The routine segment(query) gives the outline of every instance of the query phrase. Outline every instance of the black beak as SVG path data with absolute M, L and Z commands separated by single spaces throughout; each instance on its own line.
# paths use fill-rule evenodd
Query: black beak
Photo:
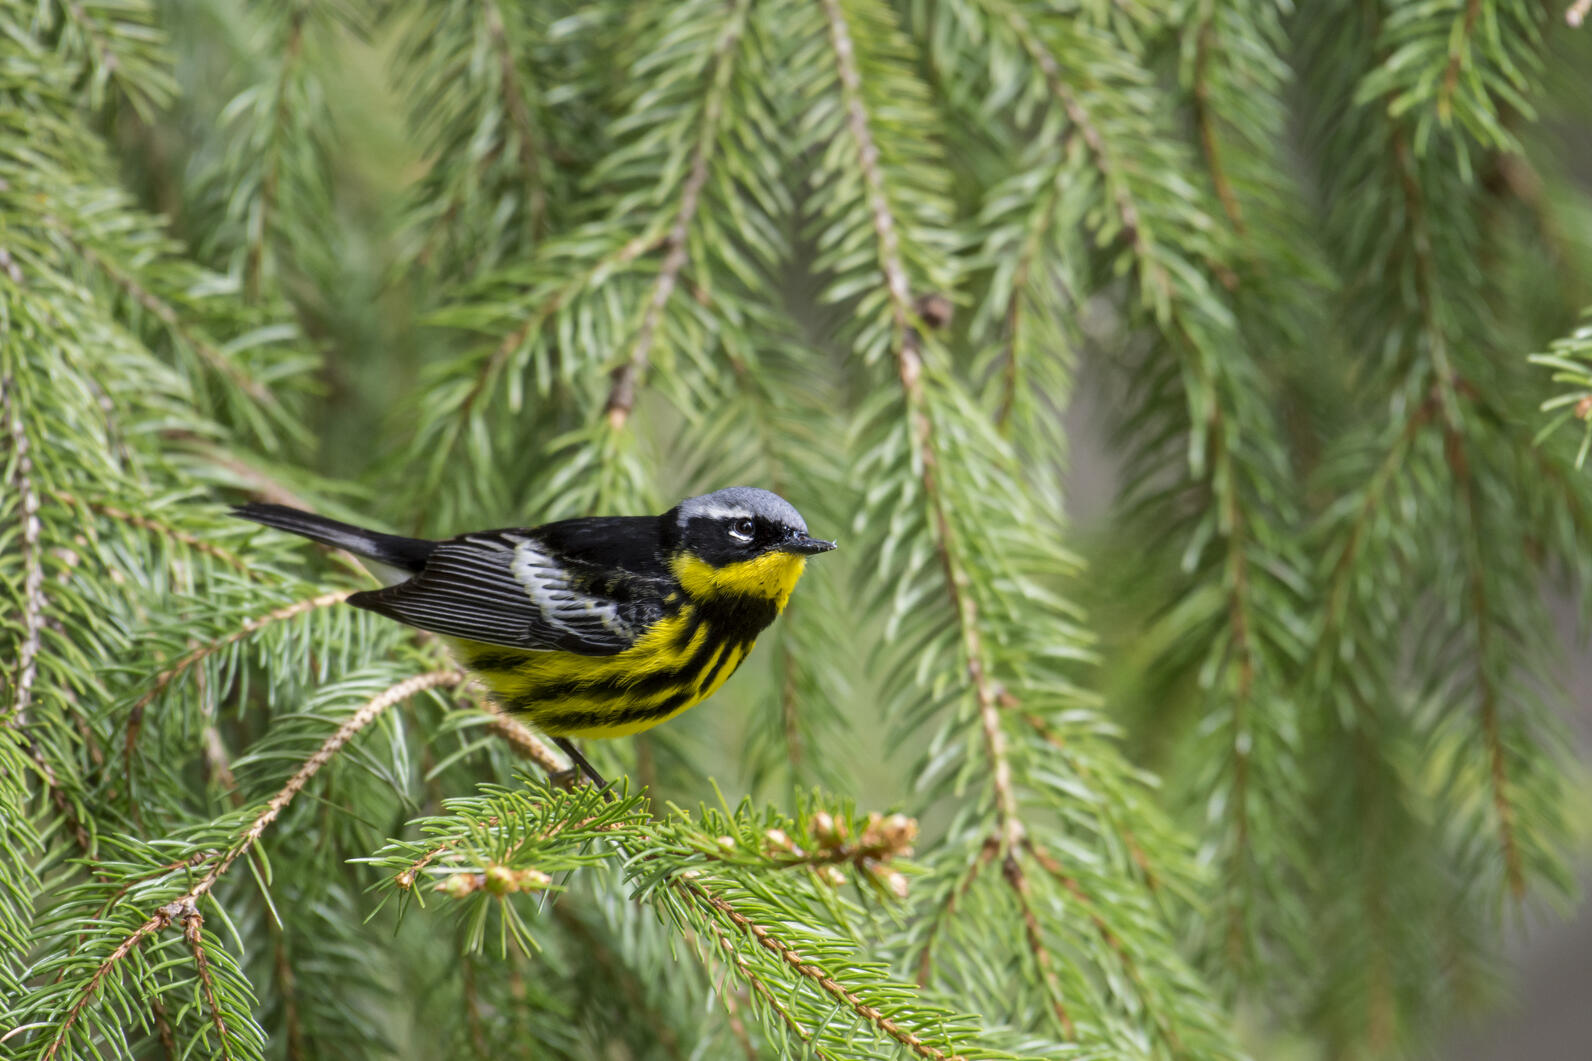
M 804 533 L 798 533 L 785 541 L 780 547 L 782 551 L 803 555 L 813 555 L 833 550 L 838 547 L 835 542 L 811 537 Z

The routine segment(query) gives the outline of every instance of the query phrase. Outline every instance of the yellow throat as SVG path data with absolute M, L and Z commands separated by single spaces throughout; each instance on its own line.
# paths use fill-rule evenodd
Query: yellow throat
M 783 610 L 804 569 L 806 556 L 773 550 L 748 560 L 715 567 L 692 555 L 680 553 L 673 558 L 671 565 L 688 597 L 700 599 L 747 597 L 773 601 L 778 609 Z

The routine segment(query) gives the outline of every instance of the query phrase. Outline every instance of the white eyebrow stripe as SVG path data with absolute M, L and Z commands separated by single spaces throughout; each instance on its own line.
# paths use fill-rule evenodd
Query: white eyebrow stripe
M 730 508 L 714 506 L 695 509 L 690 513 L 689 518 L 704 518 L 714 520 L 740 518 L 755 518 L 754 514 L 748 510 L 741 508 Z

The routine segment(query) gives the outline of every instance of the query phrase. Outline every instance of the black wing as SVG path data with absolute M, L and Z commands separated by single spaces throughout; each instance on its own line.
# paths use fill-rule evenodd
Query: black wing
M 357 593 L 348 602 L 435 633 L 515 648 L 570 651 L 590 655 L 616 654 L 631 646 L 643 630 L 662 615 L 667 581 L 567 555 L 542 538 L 541 530 L 474 533 L 439 543 L 417 576 L 387 588 Z

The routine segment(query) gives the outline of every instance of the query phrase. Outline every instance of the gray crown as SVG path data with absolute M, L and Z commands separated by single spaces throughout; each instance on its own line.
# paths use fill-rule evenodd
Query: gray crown
M 682 528 L 692 519 L 701 518 L 718 520 L 748 517 L 765 520 L 776 525 L 806 533 L 807 526 L 803 518 L 791 504 L 776 494 L 759 488 L 739 486 L 727 488 L 685 500 L 679 507 L 679 523 Z

